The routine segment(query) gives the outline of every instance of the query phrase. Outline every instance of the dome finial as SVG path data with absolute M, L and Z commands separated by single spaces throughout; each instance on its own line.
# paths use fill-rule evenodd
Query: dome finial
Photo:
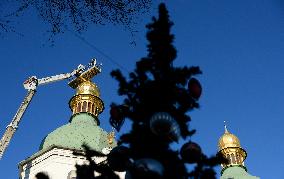
M 229 133 L 228 129 L 227 128 L 226 121 L 224 121 L 224 125 L 225 133 Z

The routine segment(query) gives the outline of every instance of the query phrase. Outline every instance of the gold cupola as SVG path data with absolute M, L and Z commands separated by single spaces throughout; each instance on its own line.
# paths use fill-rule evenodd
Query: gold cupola
M 96 117 L 96 120 L 98 116 L 104 109 L 104 104 L 102 100 L 100 98 L 100 93 L 98 88 L 96 84 L 94 84 L 90 79 L 102 71 L 95 65 L 94 65 L 82 73 L 78 74 L 76 78 L 70 82 L 69 81 L 69 86 L 76 90 L 76 94 L 71 98 L 69 102 L 69 106 L 73 114 L 72 116 L 76 115 L 80 113 L 87 113 Z
M 218 143 L 218 147 L 219 149 L 218 154 L 222 156 L 222 157 L 227 160 L 225 161 L 221 164 L 222 168 L 222 172 L 227 168 L 231 166 L 240 166 L 244 168 L 244 160 L 245 160 L 247 155 L 245 150 L 242 148 L 241 147 L 239 139 L 233 134 L 229 132 L 226 125 L 225 126 L 225 132 L 220 138 Z

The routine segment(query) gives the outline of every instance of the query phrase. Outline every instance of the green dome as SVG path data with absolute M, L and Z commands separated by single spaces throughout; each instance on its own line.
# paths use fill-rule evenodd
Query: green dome
M 114 147 L 115 143 L 111 145 L 108 144 L 108 133 L 98 126 L 96 119 L 92 116 L 86 113 L 81 113 L 72 117 L 71 122 L 58 128 L 46 136 L 43 140 L 40 146 L 40 150 L 48 148 L 52 146 L 62 147 L 70 149 L 83 150 L 85 149 L 81 145 L 86 144 L 92 149 L 98 151 L 102 151 L 103 148 L 108 147 Z
M 239 166 L 231 166 L 227 168 L 226 168 L 222 174 L 221 179 L 233 179 L 231 178 L 236 179 L 259 179 L 258 177 L 252 176 L 248 173 L 247 172 L 243 167 Z

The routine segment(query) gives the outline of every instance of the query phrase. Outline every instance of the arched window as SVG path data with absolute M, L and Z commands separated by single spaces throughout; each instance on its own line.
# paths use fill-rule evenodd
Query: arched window
M 240 154 L 238 153 L 237 152 L 236 157 L 237 163 L 240 164 L 241 163 L 240 158 Z
M 227 164 L 229 164 L 231 163 L 231 158 L 229 154 L 227 154 L 227 161 L 228 159 Z
M 95 106 L 96 105 L 92 104 L 92 113 L 95 114 Z
M 76 112 L 80 112 L 81 110 L 81 103 L 80 101 L 77 105 L 77 109 Z
M 233 154 L 231 154 L 232 162 L 234 164 L 236 164 L 235 155 Z
M 82 112 L 86 112 L 87 108 L 87 102 L 85 100 L 83 103 Z
M 91 112 L 92 103 L 90 102 L 88 102 L 88 112 Z

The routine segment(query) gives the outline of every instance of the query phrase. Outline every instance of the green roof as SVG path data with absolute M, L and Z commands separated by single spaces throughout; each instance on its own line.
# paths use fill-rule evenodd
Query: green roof
M 257 177 L 253 176 L 248 173 L 247 172 L 243 167 L 239 166 L 231 166 L 227 168 L 223 171 L 221 178 L 222 179 L 259 179 L 259 177 Z
M 39 149 L 43 150 L 52 146 L 64 147 L 64 148 L 80 150 L 85 150 L 81 145 L 86 144 L 92 149 L 98 151 L 102 151 L 103 148 L 107 147 L 114 147 L 115 143 L 110 146 L 108 143 L 107 132 L 105 131 L 97 125 L 97 119 L 93 116 L 87 113 L 82 113 L 75 115 L 71 118 L 71 122 L 58 128 L 49 134 L 43 139 Z

